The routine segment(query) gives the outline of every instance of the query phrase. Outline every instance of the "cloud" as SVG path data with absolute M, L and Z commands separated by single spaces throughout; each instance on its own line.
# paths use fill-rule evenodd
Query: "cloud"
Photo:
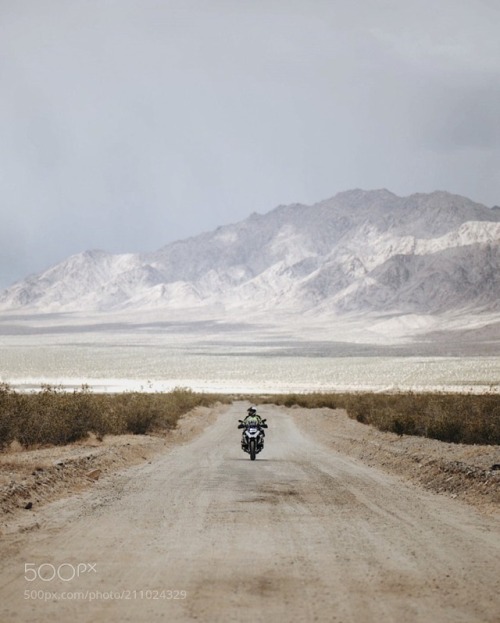
M 497 3 L 481 0 L 418 1 L 274 0 L 248 2 L 185 0 L 111 0 L 105 3 L 95 0 L 21 0 L 0 5 L 0 213 L 4 236 L 21 240 L 20 263 L 9 253 L 3 262 L 3 274 L 20 279 L 25 269 L 38 270 L 72 252 L 99 247 L 110 251 L 147 250 L 287 202 L 314 202 L 351 187 L 387 187 L 400 194 L 443 188 L 490 204 L 499 203 L 500 179 L 484 172 L 498 170 L 500 45 L 496 32 L 499 14 Z

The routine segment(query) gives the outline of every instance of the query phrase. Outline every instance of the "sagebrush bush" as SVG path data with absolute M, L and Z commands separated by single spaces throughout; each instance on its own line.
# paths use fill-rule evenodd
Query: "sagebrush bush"
M 297 405 L 308 408 L 345 408 L 350 417 L 362 423 L 373 425 L 381 430 L 398 434 L 417 435 L 454 443 L 500 445 L 500 395 L 491 393 L 483 394 L 463 394 L 425 393 L 419 394 L 411 392 L 388 394 L 367 392 L 352 394 L 341 393 L 337 394 L 321 393 L 295 394 L 269 396 L 260 401 L 287 406 Z
M 125 433 L 144 434 L 153 431 L 174 428 L 181 416 L 198 405 L 209 406 L 218 401 L 228 401 L 228 397 L 212 394 L 199 394 L 186 389 L 179 388 L 167 393 L 151 393 L 129 392 L 118 394 L 93 394 L 86 385 L 70 393 L 49 385 L 42 386 L 41 391 L 33 393 L 18 393 L 5 384 L 0 384 L 0 449 L 16 440 L 25 447 L 37 445 L 58 445 L 73 442 L 86 437 L 90 433 L 94 433 L 99 439 L 108 434 L 121 434 Z
M 0 449 L 6 445 L 10 444 L 15 439 L 16 431 L 17 407 L 14 393 L 8 385 L 3 382 L 0 386 Z
M 251 402 L 270 403 L 289 407 L 294 406 L 300 406 L 306 408 L 321 408 L 326 407 L 332 409 L 345 406 L 345 395 L 341 394 L 333 394 L 317 392 L 300 394 L 295 393 L 289 394 L 278 394 L 261 397 L 257 400 L 250 396 L 244 397 Z

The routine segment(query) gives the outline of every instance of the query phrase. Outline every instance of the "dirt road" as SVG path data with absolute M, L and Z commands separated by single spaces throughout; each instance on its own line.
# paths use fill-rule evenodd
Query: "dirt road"
M 303 433 L 294 421 L 302 412 L 290 413 L 268 405 L 261 410 L 270 424 L 265 450 L 253 463 L 240 451 L 236 423 L 246 407 L 241 402 L 223 410 L 215 422 L 189 443 L 171 449 L 149 463 L 127 469 L 98 481 L 91 490 L 47 506 L 38 515 L 39 528 L 3 537 L 0 552 L 0 622 L 121 622 L 125 621 L 212 622 L 248 621 L 311 622 L 494 622 L 500 621 L 500 522 L 458 502 L 422 490 L 395 477 L 335 453 Z

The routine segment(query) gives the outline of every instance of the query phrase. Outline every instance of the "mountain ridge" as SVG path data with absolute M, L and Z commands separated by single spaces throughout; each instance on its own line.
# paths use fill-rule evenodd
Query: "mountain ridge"
M 220 311 L 282 308 L 297 312 L 307 311 L 332 314 L 377 312 L 406 313 L 438 313 L 463 309 L 482 311 L 500 311 L 500 212 L 443 190 L 400 197 L 386 189 L 367 191 L 356 188 L 311 205 L 299 204 L 281 205 L 264 214 L 254 213 L 244 220 L 168 244 L 153 252 L 116 254 L 93 250 L 76 254 L 40 273 L 28 277 L 0 293 L 0 310 L 44 312 L 91 311 L 111 312 L 125 310 L 202 308 L 217 307 Z

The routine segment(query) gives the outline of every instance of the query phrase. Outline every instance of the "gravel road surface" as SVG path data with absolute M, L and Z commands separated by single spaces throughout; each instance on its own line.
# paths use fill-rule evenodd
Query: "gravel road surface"
M 260 410 L 269 423 L 265 449 L 253 463 L 240 449 L 237 421 L 245 413 L 246 403 L 222 408 L 218 417 L 190 442 L 169 449 L 149 462 L 104 477 L 87 491 L 47 505 L 38 515 L 38 527 L 2 536 L 0 547 L 0 622 L 154 622 L 314 622 L 363 623 L 382 622 L 483 623 L 500 621 L 500 520 L 466 505 L 435 494 L 335 452 L 303 432 L 296 423 L 302 410 L 288 411 L 269 405 Z

